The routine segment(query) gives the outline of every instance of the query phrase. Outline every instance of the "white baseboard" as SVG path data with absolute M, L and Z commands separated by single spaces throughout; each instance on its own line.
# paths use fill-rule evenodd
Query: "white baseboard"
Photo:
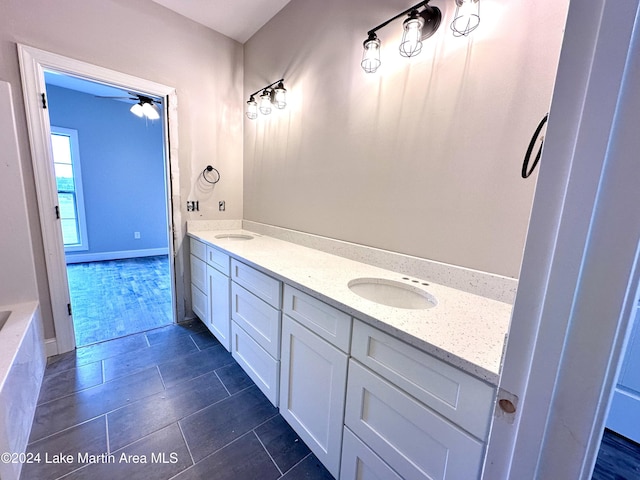
M 45 344 L 44 342 L 46 357 L 51 357 L 57 355 L 58 353 L 57 341 L 56 338 L 48 338 L 50 339 L 45 339 Z
M 163 255 L 167 255 L 169 250 L 166 246 L 165 248 L 161 248 L 137 250 L 118 251 L 80 254 L 69 254 L 65 256 L 66 262 L 68 264 L 111 260 L 132 258 L 152 256 Z

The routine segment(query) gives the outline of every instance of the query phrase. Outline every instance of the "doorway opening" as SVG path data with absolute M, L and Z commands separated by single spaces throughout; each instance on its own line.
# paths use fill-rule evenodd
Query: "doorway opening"
M 51 136 L 51 143 L 61 226 L 76 343 L 78 347 L 145 331 L 173 323 L 168 228 L 168 193 L 165 179 L 166 165 L 163 137 L 162 99 L 152 98 L 149 93 L 139 94 L 76 77 L 46 70 L 45 77 Z M 141 98 L 149 99 L 152 110 L 158 115 L 152 119 L 134 114 Z
M 46 353 L 50 356 L 71 351 L 76 345 L 66 257 L 85 263 L 157 256 L 166 256 L 169 271 L 170 323 L 184 317 L 184 288 L 176 279 L 176 254 L 181 247 L 182 229 L 179 198 L 177 94 L 175 88 L 24 45 L 18 45 L 18 49 L 36 185 L 48 284 L 55 337 L 45 340 Z M 130 148 L 136 145 L 139 149 L 134 159 L 121 152 L 98 162 L 103 169 L 98 177 L 103 192 L 111 193 L 110 201 L 125 203 L 121 211 L 143 212 L 146 217 L 160 216 L 159 226 L 146 230 L 135 224 L 127 224 L 124 214 L 103 209 L 108 202 L 103 200 L 90 206 L 89 196 L 96 192 L 83 185 L 87 232 L 86 241 L 82 241 L 83 230 L 81 226 L 80 191 L 69 187 L 69 179 L 62 190 L 69 208 L 62 213 L 52 151 L 52 126 L 74 129 L 72 125 L 55 125 L 48 99 L 50 87 L 45 80 L 45 72 L 55 73 L 72 81 L 89 83 L 92 87 L 105 89 L 101 94 L 91 90 L 90 98 L 113 108 L 120 108 L 128 114 L 127 119 L 142 122 L 147 129 L 150 119 L 161 133 L 157 142 L 161 168 L 151 169 L 138 159 L 147 148 L 141 140 L 145 134 L 139 133 L 124 142 Z M 117 229 L 124 224 L 124 230 L 134 246 L 128 247 L 122 243 L 100 250 L 104 246 L 92 230 L 92 220 L 95 216 L 99 222 L 108 224 L 107 235 L 124 242 Z M 158 204 L 152 205 L 151 196 L 145 189 L 156 180 L 164 185 Z M 115 146 L 117 142 L 114 134 L 97 142 L 101 154 Z M 130 171 L 118 176 L 117 162 L 128 164 L 122 160 L 127 159 Z M 118 190 L 131 177 L 137 180 L 128 187 L 129 197 Z M 81 154 L 83 143 L 88 142 L 83 131 L 76 127 Z M 156 236 L 164 239 L 162 245 L 144 244 Z M 133 95 L 141 105 L 133 109 L 128 101 Z M 81 159 L 83 180 L 89 166 Z M 110 292 L 107 301 L 112 302 L 119 296 Z M 102 121 L 104 115 L 95 115 L 94 122 Z M 63 244 L 63 229 L 67 239 L 67 249 Z M 74 170 L 68 165 L 61 169 Z M 76 113 L 83 108 L 75 106 Z M 101 97 L 126 97 L 121 99 Z M 129 334 L 122 328 L 122 335 Z
M 606 420 L 605 429 L 601 442 L 593 474 L 593 480 L 604 480 L 610 478 L 635 478 L 640 470 L 640 305 L 637 299 L 630 320 L 630 334 L 620 360 L 621 364 Z

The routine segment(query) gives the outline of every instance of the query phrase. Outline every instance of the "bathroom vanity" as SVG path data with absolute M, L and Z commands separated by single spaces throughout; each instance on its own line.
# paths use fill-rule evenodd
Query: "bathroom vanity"
M 511 312 L 510 304 L 271 237 L 243 230 L 226 231 L 190 231 L 193 310 L 223 344 L 325 466 L 337 479 L 469 479 L 480 478 L 495 401 L 500 364 Z

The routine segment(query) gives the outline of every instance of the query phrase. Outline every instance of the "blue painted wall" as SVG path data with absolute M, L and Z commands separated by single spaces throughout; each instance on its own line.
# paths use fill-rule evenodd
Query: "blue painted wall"
M 100 98 L 48 84 L 47 89 L 51 125 L 78 130 L 79 144 L 89 247 L 88 251 L 68 252 L 67 258 L 80 255 L 93 254 L 99 259 L 106 259 L 107 253 L 168 248 L 162 120 L 150 121 L 136 117 L 129 110 L 131 105 L 125 102 Z M 134 239 L 134 232 L 140 232 L 141 239 Z M 114 253 L 113 258 L 120 256 Z

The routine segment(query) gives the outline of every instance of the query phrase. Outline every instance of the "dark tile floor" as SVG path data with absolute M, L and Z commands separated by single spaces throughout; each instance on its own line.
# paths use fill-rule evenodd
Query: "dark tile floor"
M 95 262 L 68 264 L 67 268 L 77 346 L 83 346 L 128 335 L 171 324 L 173 320 L 171 297 L 171 278 L 167 255 Z
M 199 321 L 169 326 L 89 346 L 49 359 L 27 450 L 37 461 L 24 465 L 21 480 L 87 479 L 94 480 L 169 480 L 215 479 L 252 480 L 332 479 L 330 475 L 229 354 Z
M 592 480 L 635 480 L 640 479 L 640 445 L 633 442 L 609 430 L 605 430 L 599 451 L 595 468 L 593 473 Z

